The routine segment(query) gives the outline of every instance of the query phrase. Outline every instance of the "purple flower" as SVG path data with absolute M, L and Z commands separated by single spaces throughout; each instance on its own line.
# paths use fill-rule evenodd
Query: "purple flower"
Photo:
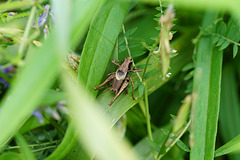
M 9 83 L 5 82 L 7 81 L 5 80 L 1 77 L 0 78 L 0 83 L 4 83 L 4 88 L 8 88 L 9 87 Z
M 43 31 L 44 36 L 44 40 L 45 38 L 46 40 L 49 33 L 48 26 L 45 24 Z
M 36 117 L 39 123 L 43 123 L 44 121 L 43 117 L 40 111 L 36 109 L 36 110 L 33 111 L 32 115 Z
M 41 15 L 38 20 L 38 23 L 39 27 L 44 25 L 47 19 L 50 7 L 50 5 L 45 5 L 44 7 L 45 9 Z
M 11 65 L 12 66 L 6 67 L 8 68 L 2 69 L 3 74 L 4 73 L 14 73 L 16 68 L 15 67 Z
M 11 76 L 9 75 L 7 75 L 8 73 L 15 73 L 16 68 L 13 66 L 9 66 L 9 67 L 2 69 L 1 72 L 6 74 L 6 75 L 5 77 L 6 78 L 6 77 L 11 78 Z M 6 79 L 3 79 L 5 78 L 3 77 L 0 77 L 0 83 L 4 83 L 4 88 L 8 88 L 9 86 L 9 84 Z M 1 68 L 1 64 L 0 66 Z

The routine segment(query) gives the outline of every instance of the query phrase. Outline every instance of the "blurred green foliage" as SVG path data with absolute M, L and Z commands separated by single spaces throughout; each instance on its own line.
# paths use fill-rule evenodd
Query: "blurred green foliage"
M 240 57 L 238 53 L 240 44 L 240 15 L 238 7 L 240 2 L 233 0 L 204 0 L 200 1 L 182 0 L 142 0 L 136 1 L 108 0 L 85 0 L 65 1 L 43 0 L 37 1 L 31 0 L 23 1 L 7 0 L 0 3 L 0 159 L 93 159 L 158 159 L 189 159 L 193 160 L 210 159 L 221 159 L 238 160 L 240 151 L 239 104 Z M 133 59 L 135 68 L 144 70 L 139 73 L 130 73 L 134 84 L 134 100 L 130 97 L 133 91 L 130 85 L 128 94 L 122 93 L 110 107 L 108 103 L 116 96 L 107 89 L 98 91 L 93 89 L 106 79 L 108 74 L 116 71 L 117 67 L 110 60 L 122 60 L 130 55 Z

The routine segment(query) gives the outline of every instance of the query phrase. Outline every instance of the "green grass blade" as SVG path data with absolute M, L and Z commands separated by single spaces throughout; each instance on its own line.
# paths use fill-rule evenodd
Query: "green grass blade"
M 5 153 L 0 156 L 0 160 L 22 160 L 22 157 L 18 154 L 15 152 L 7 152 Z
M 18 75 L 7 94 L 5 96 L 1 104 L 0 121 L 1 134 L 0 139 L 0 146 L 3 146 L 7 141 L 22 124 L 28 119 L 31 114 L 33 110 L 39 103 L 43 95 L 47 88 L 49 88 L 58 72 L 58 65 L 56 60 L 56 56 L 54 54 L 54 48 L 52 47 L 53 43 L 52 39 L 49 36 L 49 40 L 45 42 L 44 48 L 40 48 L 35 51 L 33 57 L 29 58 L 24 67 L 19 71 Z
M 170 2 L 176 5 L 176 6 L 189 8 L 193 9 L 198 9 L 205 10 L 207 6 L 208 7 L 217 10 L 233 11 L 232 9 L 238 9 L 233 5 L 239 6 L 240 4 L 240 2 L 235 0 L 227 0 L 229 1 L 221 0 L 210 0 L 212 1 L 206 0 L 197 1 L 187 0 L 174 0 Z
M 58 48 L 55 42 L 54 35 L 50 35 L 45 43 L 44 43 L 42 48 L 38 48 L 31 51 L 33 54 L 29 57 L 24 66 L 19 72 L 11 87 L 1 103 L 0 122 L 1 133 L 0 140 L 0 146 L 2 147 L 7 141 L 22 124 L 28 119 L 32 112 L 34 108 L 36 108 L 40 101 L 46 89 L 50 87 L 54 80 L 58 72 L 58 63 L 56 55 Z M 98 4 L 102 1 L 93 1 L 97 3 L 94 3 L 91 2 L 92 6 L 91 10 L 84 10 L 85 12 L 81 11 L 82 14 L 75 15 L 75 17 L 78 16 L 80 20 L 84 20 L 80 25 L 87 27 L 91 19 L 92 12 L 99 6 Z M 77 40 L 71 41 L 70 45 L 73 45 Z M 83 33 L 85 28 L 79 27 Z M 82 17 L 89 13 L 88 17 Z M 74 2 L 78 4 L 78 0 Z M 76 28 L 76 25 L 71 27 Z M 71 133 L 67 135 L 72 135 Z M 65 32 L 64 30 L 61 32 Z
M 227 154 L 237 152 L 239 153 L 240 151 L 240 135 L 239 135 L 233 139 L 221 147 L 216 150 L 215 153 L 215 157 L 221 156 Z
M 0 11 L 12 10 L 16 9 L 20 9 L 30 7 L 34 5 L 35 3 L 35 2 L 31 0 L 27 0 L 25 1 L 17 1 L 9 3 L 5 2 L 6 3 L 0 3 Z M 36 3 L 41 3 L 47 0 L 40 0 Z
M 84 35 L 86 29 L 92 17 L 101 3 L 104 3 L 104 0 L 88 0 L 87 2 L 82 0 L 77 0 L 71 5 L 73 6 L 72 17 L 73 23 L 71 27 L 72 27 L 70 38 L 70 46 L 74 46 L 79 43 L 79 42 Z M 72 148 L 73 148 L 77 141 L 77 137 L 76 136 L 74 127 L 72 123 L 70 123 L 69 126 L 61 143 L 51 155 L 47 157 L 47 160 L 51 160 L 60 159 L 64 158 Z M 79 10 L 79 6 L 84 6 L 80 8 Z
M 213 159 L 214 155 L 216 135 L 220 101 L 220 92 L 221 78 L 222 56 L 223 53 L 213 46 L 213 39 L 210 37 L 201 37 L 198 44 L 197 49 L 197 59 L 194 78 L 193 95 L 192 118 L 192 131 L 193 137 L 192 142 L 193 144 L 190 155 L 190 159 L 194 160 L 196 159 L 201 160 L 209 159 Z M 210 12 L 206 12 L 203 22 L 203 28 L 207 27 L 212 24 L 217 17 L 216 14 Z
M 240 133 L 240 128 L 239 124 L 240 118 L 239 101 L 237 89 L 237 83 L 233 66 L 229 64 L 223 68 L 222 88 L 221 95 L 221 102 L 219 122 L 219 129 L 221 133 L 221 137 L 222 137 L 224 143 L 226 143 L 233 139 L 235 137 Z M 231 144 L 235 146 L 236 147 L 232 147 L 226 144 L 220 148 L 214 153 L 219 156 L 223 154 L 228 152 L 229 153 L 236 149 L 237 150 L 236 144 Z M 228 156 L 232 158 L 230 159 L 239 159 L 240 154 L 232 154 Z M 224 147 L 225 145 L 229 147 Z M 237 143 L 237 139 L 235 142 Z M 228 149 L 228 151 L 225 150 Z M 230 147 L 232 148 L 227 148 Z
M 101 80 L 106 69 L 108 63 L 110 59 L 116 41 L 119 33 L 121 29 L 126 13 L 127 13 L 130 2 L 113 1 L 109 1 L 101 10 L 97 15 L 93 21 L 90 28 L 84 47 L 79 67 L 79 73 L 78 77 L 81 81 L 96 97 L 97 92 L 92 89 L 99 84 Z
M 23 159 L 30 160 L 34 160 L 36 159 L 30 148 L 29 148 L 27 143 L 24 138 L 20 133 L 17 133 L 16 136 L 17 142 L 18 142 L 20 146 L 20 150 L 23 156 Z
M 72 23 L 72 30 L 70 42 L 71 46 L 76 47 L 74 46 L 78 45 L 81 40 L 85 35 L 85 32 L 82 31 L 86 31 L 89 26 L 89 21 L 92 20 L 92 15 L 93 17 L 96 13 L 96 11 L 102 7 L 106 0 L 88 0 L 86 4 L 86 1 L 84 0 L 76 0 L 78 1 L 74 1 L 73 5 L 71 6 L 72 12 L 72 16 L 71 18 L 73 22 Z M 80 10 L 79 6 L 82 6 Z
M 96 159 L 113 160 L 111 159 L 120 160 L 135 160 L 137 159 L 136 155 L 132 151 L 130 147 L 124 140 L 120 139 L 118 135 L 114 130 L 110 131 L 108 122 L 106 117 L 100 109 L 101 107 L 94 104 L 93 100 L 83 88 L 82 86 L 77 84 L 77 83 L 70 79 L 69 75 L 63 73 L 64 83 L 67 92 L 69 96 L 69 103 L 72 110 L 73 122 L 77 130 L 79 139 L 85 144 L 88 151 L 90 155 L 95 155 Z

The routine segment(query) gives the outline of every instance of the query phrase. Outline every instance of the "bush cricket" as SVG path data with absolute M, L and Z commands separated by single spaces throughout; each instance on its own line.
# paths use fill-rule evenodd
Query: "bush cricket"
M 129 81 L 131 81 L 132 89 L 132 97 L 134 101 L 135 99 L 133 95 L 134 91 L 134 85 L 132 79 L 129 74 L 129 72 L 134 72 L 134 73 L 143 71 L 140 69 L 134 69 L 132 63 L 133 65 L 133 61 L 131 57 L 128 57 L 124 59 L 121 65 L 118 63 L 117 62 L 119 61 L 113 60 L 111 62 L 119 67 L 116 72 L 110 73 L 107 78 L 103 83 L 93 89 L 96 90 L 97 90 L 109 87 L 112 87 L 107 91 L 111 91 L 115 92 L 116 95 L 110 103 L 107 104 L 110 106 L 111 106 L 114 101 L 119 97 L 122 92 L 126 89 L 126 94 L 128 93 L 128 89 Z M 110 84 L 111 83 L 113 84 Z

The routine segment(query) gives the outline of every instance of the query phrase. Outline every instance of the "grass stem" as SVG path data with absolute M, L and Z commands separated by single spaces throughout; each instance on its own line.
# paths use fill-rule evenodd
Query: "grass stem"
M 126 45 L 127 50 L 130 57 L 133 57 L 131 56 L 130 47 L 129 49 L 127 38 L 125 34 L 126 32 L 125 33 L 125 28 L 123 24 L 122 27 L 124 38 Z M 140 81 L 141 83 L 142 81 L 142 79 L 138 72 L 136 72 L 137 75 Z M 133 67 L 135 67 L 136 66 L 133 60 Z
M 28 42 L 28 38 L 30 31 L 32 23 L 33 23 L 34 17 L 36 15 L 37 7 L 34 5 L 31 10 L 29 18 L 27 22 L 26 26 L 22 39 L 21 43 L 19 47 L 18 54 L 21 59 L 24 55 L 24 51 L 26 46 Z

